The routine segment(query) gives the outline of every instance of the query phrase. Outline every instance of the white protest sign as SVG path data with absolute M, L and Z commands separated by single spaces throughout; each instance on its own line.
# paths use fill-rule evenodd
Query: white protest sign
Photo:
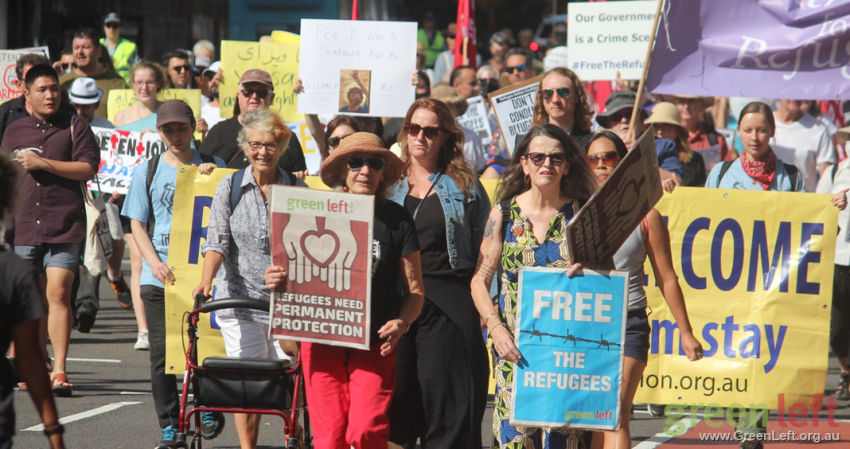
M 567 37 L 569 46 L 568 65 L 583 81 L 612 80 L 616 78 L 616 72 L 620 71 L 622 79 L 640 79 L 653 25 L 657 2 L 649 1 L 631 2 L 622 2 L 568 3 L 569 24 Z
M 481 96 L 478 96 L 467 99 L 469 107 L 466 112 L 461 116 L 456 118 L 458 125 L 472 130 L 480 137 L 484 145 L 489 145 L 492 140 L 493 133 L 487 113 L 486 106 Z
M 124 131 L 97 127 L 92 127 L 96 140 L 100 146 L 101 152 L 101 160 L 97 176 L 99 184 L 92 180 L 87 183 L 87 187 L 91 190 L 106 193 L 117 193 L 126 194 L 130 185 L 135 167 L 155 156 L 159 156 L 165 151 L 166 147 L 157 133 L 146 133 L 141 136 L 139 132 Z
M 41 53 L 50 60 L 49 48 L 46 46 L 40 46 L 38 47 L 30 47 L 26 48 L 14 49 L 16 51 L 24 53 Z
M 307 172 L 311 174 L 316 173 L 320 170 L 322 162 L 322 156 L 317 144 L 309 129 L 308 124 L 304 121 L 287 123 L 290 129 L 297 138 L 301 144 L 307 168 Z
M 17 90 L 15 82 L 17 80 L 16 67 L 17 60 L 23 53 L 13 50 L 2 50 L 0 53 L 0 69 L 2 72 L 2 83 L 0 83 L 0 102 L 11 100 L 23 94 L 22 91 Z
M 705 166 L 707 170 L 711 170 L 709 168 L 721 161 L 720 152 L 720 148 L 719 144 L 706 148 L 693 150 L 701 155 L 704 161 Z
M 534 112 L 534 105 L 536 98 L 537 88 L 544 75 L 540 75 L 529 80 L 500 89 L 488 95 L 497 118 L 501 133 L 510 154 L 513 154 L 517 134 L 518 135 L 529 133 Z
M 404 117 L 410 105 L 415 99 L 415 87 L 411 83 L 411 76 L 415 69 L 417 26 L 415 22 L 357 21 L 301 19 L 300 75 L 305 92 L 299 95 L 298 113 L 325 114 L 337 113 L 384 117 Z
M 735 149 L 735 139 L 736 131 L 732 129 L 716 128 L 718 134 L 725 138 L 727 144 L 727 148 L 731 150 Z

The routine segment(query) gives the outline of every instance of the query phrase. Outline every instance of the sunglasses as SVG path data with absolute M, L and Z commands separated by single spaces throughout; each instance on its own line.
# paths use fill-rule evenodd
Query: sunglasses
M 251 90 L 243 88 L 241 92 L 246 98 L 250 98 L 251 97 L 255 94 L 257 94 L 259 98 L 266 98 L 269 94 L 270 91 L 267 89 L 262 89 Z
M 542 93 L 545 100 L 550 100 L 553 96 L 557 94 L 557 96 L 565 99 L 569 97 L 570 93 L 569 88 L 564 87 L 560 87 L 555 89 L 542 89 Z
M 518 70 L 519 72 L 523 72 L 527 70 L 527 65 L 525 64 L 521 64 L 516 66 L 510 67 L 506 67 L 506 72 L 509 74 L 513 74 L 515 70 Z
M 346 135 L 339 137 L 331 137 L 328 139 L 328 143 L 330 147 L 335 148 L 339 146 L 342 140 L 350 136 L 351 134 L 347 135 Z
M 551 154 L 539 153 L 530 153 L 526 156 L 535 166 L 539 166 L 543 165 L 547 158 L 551 160 L 551 165 L 555 166 L 559 166 L 563 165 L 566 161 L 566 157 L 565 153 L 555 153 Z
M 608 152 L 600 153 L 587 156 L 587 162 L 591 169 L 598 167 L 600 160 L 606 165 L 610 167 L 616 167 L 619 162 L 619 154 L 615 151 L 610 151 Z
M 412 137 L 419 137 L 420 132 L 424 132 L 424 136 L 428 139 L 435 139 L 441 130 L 439 127 L 434 127 L 428 126 L 424 127 L 417 124 L 408 124 L 407 129 L 408 135 Z
M 187 72 L 191 71 L 192 67 L 191 65 L 185 65 L 181 66 L 177 66 L 171 67 L 169 68 L 179 73 L 183 73 L 181 72 L 187 71 Z
M 108 23 L 104 25 L 106 26 L 104 27 L 112 29 L 117 28 L 121 28 L 121 25 L 116 23 Z
M 70 67 L 76 68 L 77 67 L 76 63 L 62 63 L 61 65 L 61 69 L 64 71 L 68 70 L 69 66 Z
M 347 165 L 350 170 L 357 171 L 361 169 L 364 165 L 368 165 L 371 170 L 376 171 L 380 171 L 385 167 L 386 162 L 383 158 L 377 157 L 349 157 L 347 160 Z
M 609 117 L 608 120 L 609 123 L 619 123 L 624 119 L 630 121 L 632 117 L 632 112 L 630 108 L 625 111 L 614 114 Z

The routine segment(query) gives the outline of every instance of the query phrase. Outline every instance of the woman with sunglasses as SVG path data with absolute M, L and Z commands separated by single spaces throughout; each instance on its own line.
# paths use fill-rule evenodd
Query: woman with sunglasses
M 404 165 L 396 156 L 384 148 L 381 139 L 373 134 L 360 132 L 348 136 L 321 166 L 321 178 L 325 184 L 339 191 L 375 196 L 375 213 L 373 227 L 373 253 L 371 312 L 371 339 L 374 343 L 369 351 L 304 342 L 301 346 L 306 393 L 316 449 L 363 448 L 386 448 L 390 430 L 387 413 L 393 393 L 396 373 L 396 345 L 419 315 L 423 297 L 419 244 L 414 223 L 409 213 L 401 206 L 386 199 L 386 193 L 402 174 Z M 286 283 L 286 273 L 283 267 L 272 266 L 266 270 L 265 278 L 268 289 L 282 291 Z
M 702 346 L 695 337 L 690 324 L 682 291 L 673 266 L 670 239 L 666 224 L 657 210 L 653 208 L 642 222 L 630 235 L 614 256 L 615 269 L 629 271 L 629 286 L 628 313 L 626 321 L 626 340 L 624 346 L 624 363 L 621 408 L 621 426 L 619 432 L 601 432 L 605 448 L 630 447 L 631 443 L 629 426 L 632 403 L 648 359 L 650 328 L 646 312 L 647 302 L 643 284 L 645 259 L 649 257 L 658 285 L 679 328 L 682 346 L 690 361 L 702 359 Z M 587 162 L 600 188 L 627 153 L 627 148 L 621 139 L 611 131 L 601 131 L 592 135 L 587 151 Z
M 248 167 L 226 177 L 219 183 L 212 202 L 206 240 L 202 249 L 204 258 L 201 282 L 193 291 L 192 296 L 202 293 L 209 298 L 214 278 L 216 285 L 216 298 L 247 298 L 269 301 L 270 293 L 264 282 L 264 269 L 271 264 L 271 252 L 268 239 L 269 218 L 267 206 L 269 186 L 277 184 L 307 187 L 303 181 L 279 168 L 278 161 L 288 146 L 292 133 L 276 113 L 266 108 L 258 108 L 244 116 L 237 140 L 239 147 L 250 162 Z M 268 313 L 243 309 L 228 309 L 216 312 L 216 320 L 221 330 L 228 356 L 282 359 L 291 359 L 296 354 L 293 343 L 268 339 Z M 242 449 L 256 448 L 261 414 L 235 414 L 236 427 Z M 237 200 L 234 207 L 232 192 L 238 189 Z
M 359 122 L 351 116 L 345 115 L 340 115 L 331 120 L 328 124 L 325 133 L 328 137 L 325 145 L 323 149 L 323 160 L 331 154 L 336 151 L 343 140 L 353 134 L 362 131 Z
M 463 155 L 464 134 L 457 126 L 451 109 L 443 102 L 428 97 L 415 101 L 406 114 L 399 140 L 404 166 L 403 176 L 396 186 L 391 200 L 405 207 L 414 218 L 421 248 L 422 271 L 426 294 L 420 317 L 399 343 L 396 388 L 391 409 L 391 441 L 408 449 L 414 448 L 419 438 L 423 446 L 446 448 L 481 448 L 480 429 L 487 398 L 488 366 L 486 350 L 481 334 L 480 322 L 470 296 L 470 278 L 476 263 L 490 205 L 489 198 Z
M 566 234 L 566 226 L 595 189 L 594 180 L 581 151 L 563 129 L 550 123 L 532 128 L 515 150 L 497 193 L 501 201 L 489 214 L 477 268 L 472 281 L 472 294 L 478 312 L 492 339 L 497 358 L 494 370 L 496 381 L 494 416 L 494 447 L 520 449 L 551 447 L 565 447 L 573 441 L 581 449 L 589 446 L 580 444 L 586 435 L 580 431 L 551 428 L 516 427 L 509 424 L 512 388 L 510 377 L 513 367 L 522 357 L 514 343 L 513 333 L 516 325 L 516 297 L 519 266 L 528 266 L 569 268 L 568 275 L 572 276 L 582 265 L 569 261 Z M 496 305 L 491 298 L 491 285 L 499 265 L 503 268 L 500 297 Z M 511 225 L 503 229 L 503 210 L 509 210 Z

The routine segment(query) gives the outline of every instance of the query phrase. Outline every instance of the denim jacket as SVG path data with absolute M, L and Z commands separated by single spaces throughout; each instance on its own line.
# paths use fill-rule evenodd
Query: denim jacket
M 458 188 L 452 178 L 438 170 L 431 174 L 428 179 L 433 183 L 439 176 L 439 181 L 432 187 L 440 199 L 445 217 L 447 238 L 451 266 L 456 269 L 474 269 L 482 242 L 485 224 L 491 209 L 489 197 L 480 182 L 476 180 L 474 188 L 468 197 Z M 409 191 L 409 185 L 407 177 L 403 177 L 395 186 L 388 198 L 402 206 Z

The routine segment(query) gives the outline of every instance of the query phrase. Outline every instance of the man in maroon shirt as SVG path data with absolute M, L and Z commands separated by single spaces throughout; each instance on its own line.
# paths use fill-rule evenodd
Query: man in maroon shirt
M 16 233 L 14 242 L 16 254 L 32 263 L 40 277 L 40 283 L 48 302 L 48 318 L 42 322 L 44 344 L 48 331 L 54 351 L 53 391 L 56 396 L 70 396 L 72 385 L 67 382 L 65 366 L 72 322 L 70 302 L 72 284 L 78 268 L 85 234 L 86 218 L 80 181 L 92 179 L 97 171 L 100 161 L 100 150 L 86 119 L 59 111 L 61 99 L 57 73 L 50 65 L 40 64 L 32 67 L 25 77 L 25 97 L 32 114 L 9 125 L 0 147 L 5 152 L 11 152 L 22 168 L 18 212 L 15 222 Z

